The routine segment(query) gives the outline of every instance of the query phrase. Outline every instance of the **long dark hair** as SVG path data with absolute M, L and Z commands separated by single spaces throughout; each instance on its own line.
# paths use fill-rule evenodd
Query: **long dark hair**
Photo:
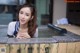
M 31 16 L 33 16 L 33 19 L 29 20 L 28 25 L 28 33 L 31 37 L 32 38 L 36 30 L 37 25 L 36 22 L 37 20 L 36 15 L 36 11 L 35 7 L 31 4 L 23 4 L 25 5 L 18 6 L 18 15 L 19 17 L 19 12 L 21 9 L 25 7 L 29 7 L 31 11 Z

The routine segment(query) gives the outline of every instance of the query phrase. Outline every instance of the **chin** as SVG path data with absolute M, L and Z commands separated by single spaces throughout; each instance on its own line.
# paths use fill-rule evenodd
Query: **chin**
M 27 24 L 24 22 L 20 22 L 21 25 Z
M 27 23 L 21 23 L 21 25 L 25 25 Z
M 24 22 L 20 21 L 20 24 L 23 25 L 27 23 L 27 21 L 22 21 Z

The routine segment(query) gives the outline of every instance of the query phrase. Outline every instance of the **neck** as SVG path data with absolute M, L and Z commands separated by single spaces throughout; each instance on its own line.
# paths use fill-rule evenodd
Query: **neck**
M 23 29 L 29 28 L 28 27 L 28 25 L 24 25 L 26 24 L 22 25 L 20 23 L 20 28 Z

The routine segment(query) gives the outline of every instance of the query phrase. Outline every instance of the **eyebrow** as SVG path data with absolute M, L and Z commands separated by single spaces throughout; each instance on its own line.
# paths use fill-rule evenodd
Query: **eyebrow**
M 29 13 L 25 12 L 27 13 L 25 14 L 31 14 Z M 24 11 L 19 11 L 22 12 Z

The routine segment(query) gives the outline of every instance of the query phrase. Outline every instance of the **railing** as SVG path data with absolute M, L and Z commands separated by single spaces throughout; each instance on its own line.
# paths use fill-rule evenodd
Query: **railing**
M 52 29 L 46 27 L 44 28 L 43 26 L 39 31 L 39 38 L 30 38 L 30 39 L 16 39 L 16 38 L 0 37 L 0 53 L 80 53 L 80 36 L 79 35 L 77 35 L 77 33 L 75 34 L 71 32 L 68 31 L 66 33 L 61 33 L 61 34 L 60 33 L 58 34 L 58 32 L 60 32 L 60 31 L 57 31 L 58 30 L 58 28 L 55 28 L 53 31 Z M 74 27 L 71 28 L 72 31 Z M 55 29 L 57 29 L 57 30 L 55 30 Z M 57 31 L 57 32 L 55 32 L 55 31 Z M 41 37 L 41 36 L 43 36 Z M 49 27 L 50 27 L 50 26 Z M 53 27 L 52 27 L 53 28 Z M 70 29 L 70 28 L 69 28 Z M 78 28 L 79 29 L 79 28 Z M 55 30 L 55 31 L 54 31 Z M 62 30 L 61 30 L 62 31 Z M 79 31 L 78 31 L 79 32 Z M 56 33 L 56 34 L 55 34 Z M 50 37 L 49 36 L 50 36 Z M 40 37 L 41 37 L 41 38 Z M 43 38 L 42 38 L 43 37 Z M 46 38 L 45 38 L 46 37 Z
M 22 39 L 11 38 L 7 38 L 5 36 L 4 38 L 0 38 L 0 53 L 80 53 L 80 41 L 77 39 L 76 39 L 73 41 L 64 41 L 66 40 L 62 41 L 57 41 L 59 40 L 55 38 L 57 37 L 49 38 L 36 38 L 24 39 L 20 40 Z M 65 36 L 64 38 L 66 39 Z M 70 38 L 69 40 L 71 40 Z M 63 38 L 62 37 L 62 39 L 63 39 Z

